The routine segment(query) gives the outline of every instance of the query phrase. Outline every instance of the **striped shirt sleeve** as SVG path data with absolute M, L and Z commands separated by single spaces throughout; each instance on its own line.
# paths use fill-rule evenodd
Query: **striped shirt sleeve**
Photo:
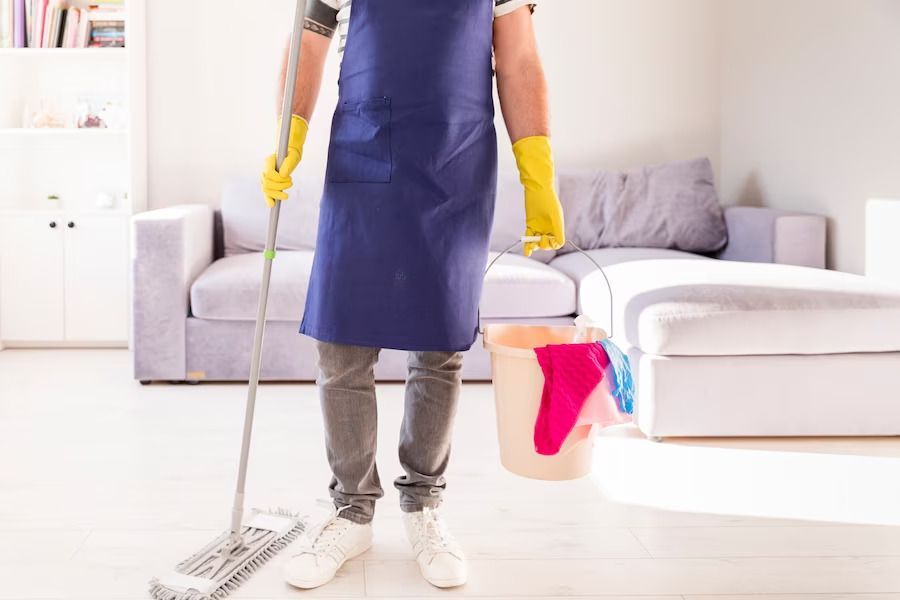
M 536 4 L 535 0 L 495 0 L 494 16 L 499 17 L 510 13 L 524 6 L 529 5 L 533 13 Z
M 338 26 L 338 14 L 340 7 L 340 0 L 309 0 L 307 5 L 304 26 L 305 29 L 330 38 L 334 36 Z

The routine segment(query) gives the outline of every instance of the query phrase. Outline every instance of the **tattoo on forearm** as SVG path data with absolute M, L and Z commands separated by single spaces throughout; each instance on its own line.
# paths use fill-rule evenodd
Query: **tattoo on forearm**
M 335 30 L 310 19 L 309 17 L 304 20 L 304 29 L 314 32 L 329 38 L 333 37 L 335 33 Z

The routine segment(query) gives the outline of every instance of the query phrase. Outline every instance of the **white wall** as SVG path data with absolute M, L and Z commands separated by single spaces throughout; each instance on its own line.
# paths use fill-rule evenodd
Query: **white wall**
M 559 166 L 616 168 L 705 155 L 718 164 L 720 135 L 717 35 L 712 0 L 543 0 L 536 17 L 539 41 L 552 91 L 554 142 Z M 223 179 L 233 172 L 255 173 L 273 145 L 277 65 L 293 12 L 291 0 L 268 0 L 252 3 L 234 0 L 154 0 L 148 3 L 149 191 L 151 208 L 192 201 L 216 204 Z M 301 170 L 323 171 L 331 108 L 336 100 L 337 56 L 333 52 L 325 76 L 324 88 Z M 511 166 L 509 143 L 500 127 L 500 147 L 505 169 Z
M 557 161 L 561 166 L 622 168 L 675 159 L 708 156 L 717 165 L 719 152 L 718 42 L 714 0 L 546 0 L 535 15 L 540 46 L 551 91 L 554 142 Z
M 268 0 L 251 3 L 234 0 L 153 0 L 147 3 L 148 65 L 148 194 L 151 209 L 186 202 L 215 203 L 225 175 L 236 171 L 255 172 L 261 164 L 261 159 L 274 145 L 276 105 L 276 78 L 284 42 L 292 16 L 291 0 Z
M 829 265 L 840 270 L 862 272 L 864 268 L 864 204 L 868 197 L 900 196 L 900 2 L 893 0 L 725 0 L 722 15 L 722 153 L 720 187 L 723 197 L 745 204 L 759 204 L 824 214 L 830 217 Z

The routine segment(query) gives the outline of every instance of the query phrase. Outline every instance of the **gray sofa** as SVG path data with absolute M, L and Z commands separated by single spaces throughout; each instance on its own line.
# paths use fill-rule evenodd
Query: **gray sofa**
M 238 178 L 226 183 L 220 210 L 203 205 L 183 205 L 142 213 L 133 219 L 133 318 L 134 378 L 143 381 L 246 380 L 262 262 L 261 252 L 267 215 L 254 178 Z M 316 374 L 314 343 L 297 333 L 315 241 L 316 207 L 322 184 L 308 181 L 283 205 L 278 254 L 274 264 L 262 373 L 263 380 L 312 381 Z M 557 265 L 585 268 L 590 265 L 579 254 L 556 257 L 536 254 L 534 259 L 508 253 L 486 277 L 481 312 L 485 322 L 511 321 L 570 324 L 578 311 L 579 283 Z M 790 262 L 820 268 L 824 263 L 824 218 L 759 208 L 731 208 L 726 211 L 729 242 L 720 257 L 730 261 Z M 507 247 L 523 223 L 521 189 L 515 177 L 500 177 L 493 249 Z M 602 263 L 693 256 L 687 253 L 658 249 L 613 249 L 592 251 Z M 473 381 L 490 379 L 489 358 L 477 342 L 465 360 L 464 376 Z M 400 380 L 406 375 L 405 353 L 384 350 L 377 372 L 379 379 Z M 564 190 L 568 180 L 586 176 L 583 172 L 560 175 Z

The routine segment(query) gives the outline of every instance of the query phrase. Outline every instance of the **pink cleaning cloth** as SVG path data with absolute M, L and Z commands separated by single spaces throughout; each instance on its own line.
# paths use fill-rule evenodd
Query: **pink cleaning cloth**
M 586 399 L 579 414 L 576 426 L 595 424 L 603 428 L 632 422 L 632 416 L 620 412 L 615 398 L 609 388 L 610 377 L 605 377 L 602 381 Z
M 603 427 L 630 422 L 630 416 L 621 414 L 607 384 L 604 373 L 609 364 L 609 358 L 601 345 L 596 343 L 553 345 L 534 349 L 545 379 L 540 408 L 534 430 L 535 451 L 542 455 L 554 455 L 558 453 L 566 439 L 577 425 L 598 424 Z

